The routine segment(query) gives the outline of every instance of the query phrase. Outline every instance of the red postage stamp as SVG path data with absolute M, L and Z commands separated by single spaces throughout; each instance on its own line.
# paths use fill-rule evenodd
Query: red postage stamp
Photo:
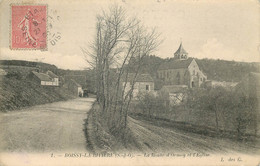
M 47 6 L 45 5 L 11 5 L 11 39 L 10 43 L 11 49 L 47 49 Z

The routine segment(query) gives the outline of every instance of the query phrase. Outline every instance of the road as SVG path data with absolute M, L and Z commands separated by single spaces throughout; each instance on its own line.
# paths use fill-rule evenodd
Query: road
M 48 152 L 71 151 L 75 150 L 78 152 L 82 152 L 86 151 L 86 142 L 84 132 L 84 121 L 87 117 L 87 113 L 90 109 L 92 104 L 95 99 L 93 98 L 79 98 L 71 100 L 58 102 L 35 106 L 28 108 L 20 110 L 4 113 L 0 113 L 0 150 L 4 152 Z
M 183 131 L 175 128 L 165 126 L 157 125 L 150 121 L 144 120 L 137 120 L 129 117 L 129 126 L 132 132 L 138 143 L 139 149 L 145 152 L 173 152 L 210 153 L 240 153 L 238 152 L 247 153 L 260 154 L 260 148 L 259 144 L 250 144 L 238 142 L 237 141 L 223 138 L 215 138 L 199 134 L 188 132 Z

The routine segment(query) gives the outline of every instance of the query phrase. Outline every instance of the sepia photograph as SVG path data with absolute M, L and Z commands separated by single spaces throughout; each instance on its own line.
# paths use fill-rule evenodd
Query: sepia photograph
M 260 0 L 115 0 L 48 0 L 44 1 L 36 0 L 0 0 L 0 166 L 51 166 L 62 165 L 66 166 L 83 165 L 205 165 L 235 165 L 256 166 L 260 165 L 260 5 Z

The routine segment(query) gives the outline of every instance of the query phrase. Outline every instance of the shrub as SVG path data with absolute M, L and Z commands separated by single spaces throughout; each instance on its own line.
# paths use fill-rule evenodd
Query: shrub
M 167 101 L 167 99 L 165 99 L 160 96 L 156 96 L 152 94 L 148 93 L 143 93 L 145 94 L 139 94 L 138 97 L 138 102 L 136 106 L 138 110 L 139 109 L 143 111 L 143 114 L 146 114 L 150 116 L 159 112 L 164 112 L 169 110 L 168 104 L 164 101 Z
M 187 104 L 189 108 L 194 109 L 198 109 L 204 111 L 204 112 L 209 111 L 214 113 L 215 122 L 215 126 L 218 131 L 221 128 L 225 130 L 233 130 L 237 131 L 238 138 L 247 133 L 251 130 L 255 130 L 253 124 L 255 121 L 254 115 L 256 106 L 256 99 L 249 98 L 243 93 L 233 90 L 229 90 L 222 87 L 215 87 L 217 88 L 203 89 L 196 89 L 189 92 Z
M 21 80 L 23 76 L 22 76 L 21 72 L 17 71 L 11 71 L 7 73 L 6 76 L 8 78 L 14 78 L 20 80 Z

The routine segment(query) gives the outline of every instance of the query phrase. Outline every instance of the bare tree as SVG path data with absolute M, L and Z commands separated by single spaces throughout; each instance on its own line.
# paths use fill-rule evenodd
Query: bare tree
M 96 31 L 96 35 L 95 40 L 91 46 L 91 51 L 82 48 L 83 53 L 85 53 L 88 58 L 89 64 L 95 69 L 96 77 L 97 100 L 108 119 L 115 117 L 116 115 L 119 117 L 117 123 L 121 123 L 123 119 L 126 127 L 126 125 L 128 110 L 132 99 L 132 95 L 136 80 L 143 58 L 153 52 L 159 45 L 158 39 L 159 35 L 153 28 L 150 32 L 141 24 L 141 21 L 136 18 L 128 18 L 123 8 L 117 5 L 109 7 L 109 11 L 102 11 L 102 14 L 97 16 Z M 128 77 L 129 71 L 129 63 L 134 57 L 136 60 L 136 70 L 134 71 L 134 75 L 130 89 L 126 91 L 127 82 L 130 81 Z M 115 72 L 112 68 L 117 66 L 119 71 Z

